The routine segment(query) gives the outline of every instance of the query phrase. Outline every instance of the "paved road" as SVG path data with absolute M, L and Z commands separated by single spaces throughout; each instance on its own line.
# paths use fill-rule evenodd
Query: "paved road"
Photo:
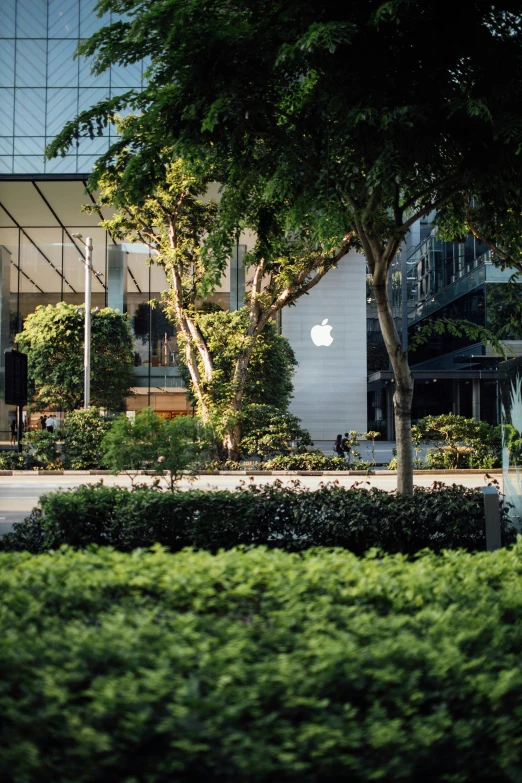
M 0 535 L 8 531 L 14 522 L 22 521 L 37 503 L 41 495 L 61 488 L 66 489 L 88 483 L 95 484 L 102 478 L 105 484 L 110 485 L 130 486 L 130 480 L 125 476 L 16 476 L 0 477 Z M 185 480 L 180 483 L 182 488 L 194 487 L 206 490 L 221 489 L 234 489 L 244 482 L 252 481 L 258 484 L 269 484 L 279 480 L 288 483 L 296 477 L 255 476 L 247 479 L 236 476 L 207 476 L 199 478 L 192 482 Z M 457 483 L 469 487 L 479 487 L 485 484 L 483 475 L 456 474 L 452 476 L 431 474 L 415 476 L 415 485 L 420 486 L 430 486 L 436 479 L 449 484 Z M 350 487 L 357 483 L 365 487 L 376 487 L 390 492 L 396 487 L 396 476 L 383 474 L 369 477 L 361 476 L 341 476 L 337 480 L 342 486 Z M 303 477 L 298 477 L 301 484 L 311 489 L 315 489 L 322 483 L 328 480 L 327 477 Z M 139 481 L 151 481 L 146 477 L 140 476 Z M 502 489 L 502 476 L 495 476 L 499 481 Z

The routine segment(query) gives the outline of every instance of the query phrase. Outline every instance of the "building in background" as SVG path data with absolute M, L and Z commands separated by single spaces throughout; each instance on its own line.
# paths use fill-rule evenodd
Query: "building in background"
M 436 231 L 427 223 L 420 227 L 420 241 L 416 246 L 404 249 L 395 261 L 390 280 L 391 296 L 397 323 L 405 345 L 425 324 L 441 318 L 469 321 L 499 334 L 513 305 L 512 295 L 508 295 L 506 286 L 512 274 L 510 270 L 503 271 L 493 265 L 489 249 L 471 236 L 460 242 L 446 242 L 438 239 Z M 483 342 L 475 342 L 467 337 L 455 337 L 447 333 L 435 335 L 408 356 L 415 381 L 412 415 L 413 422 L 425 416 L 453 413 L 495 424 L 500 422 L 498 386 L 498 365 L 502 358 Z M 368 379 L 369 399 L 369 418 L 376 420 L 389 439 L 393 438 L 392 400 L 394 378 L 386 359 L 379 366 L 370 367 Z M 501 336 L 510 357 L 522 354 L 522 326 L 504 330 Z
M 26 318 L 37 306 L 62 301 L 80 305 L 84 299 L 83 245 L 73 234 L 93 237 L 93 267 L 99 274 L 92 279 L 92 306 L 111 306 L 129 314 L 135 340 L 134 396 L 127 401 L 131 411 L 150 405 L 167 416 L 191 412 L 177 364 L 177 348 L 174 329 L 158 308 L 151 309 L 149 301 L 158 300 L 168 285 L 162 268 L 148 264 L 149 254 L 143 246 L 113 243 L 110 236 L 98 225 L 100 217 L 82 212 L 82 205 L 93 200 L 86 190 L 86 181 L 96 159 L 107 150 L 116 133 L 109 125 L 100 138 L 80 140 L 77 147 L 64 157 L 44 162 L 44 149 L 66 123 L 84 109 L 105 98 L 142 88 L 146 63 L 113 68 L 99 76 L 91 76 L 89 63 L 84 58 L 72 59 L 79 42 L 110 21 L 109 17 L 98 19 L 94 14 L 95 0 L 2 0 L 2 23 L 0 30 L 0 385 L 3 390 L 4 354 Z M 366 429 L 366 331 L 364 315 L 364 267 L 358 257 L 353 264 L 345 260 L 296 306 L 281 315 L 282 330 L 290 339 L 301 363 L 295 379 L 296 392 L 292 407 L 315 438 L 331 438 L 344 429 Z M 213 300 L 224 308 L 236 309 L 244 303 L 245 273 L 240 261 L 253 237 L 242 236 Z M 329 317 L 334 341 L 331 346 L 314 346 L 309 322 Z M 0 440 L 7 440 L 8 416 L 13 411 L 0 400 Z

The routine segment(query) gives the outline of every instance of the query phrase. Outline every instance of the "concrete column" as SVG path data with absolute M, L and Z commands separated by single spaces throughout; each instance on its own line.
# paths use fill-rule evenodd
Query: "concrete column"
M 453 379 L 452 384 L 452 412 L 456 415 L 460 415 L 460 383 L 458 379 Z
M 108 307 L 117 310 L 121 313 L 127 312 L 127 288 L 128 278 L 127 255 L 119 245 L 111 245 L 108 249 Z
M 5 371 L 4 354 L 5 350 L 9 348 L 10 324 L 10 266 L 11 254 L 5 247 L 0 245 L 0 394 L 0 440 L 8 440 L 8 411 L 13 409 L 12 406 L 6 406 L 3 400 L 3 394 L 5 386 Z
M 481 415 L 481 396 L 480 379 L 473 379 L 472 384 L 472 418 L 477 421 L 480 421 Z
M 236 245 L 233 247 L 230 263 L 230 310 L 233 311 L 240 309 L 245 303 L 245 274 L 244 259 L 246 252 L 246 245 Z

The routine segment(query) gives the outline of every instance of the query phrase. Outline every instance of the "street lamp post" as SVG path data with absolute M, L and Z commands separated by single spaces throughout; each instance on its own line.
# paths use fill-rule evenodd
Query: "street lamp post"
M 86 253 L 85 260 L 85 311 L 84 334 L 84 409 L 90 408 L 90 383 L 91 361 L 91 284 L 92 262 L 92 253 L 93 247 L 91 238 L 87 237 L 84 244 Z M 83 239 L 82 234 L 73 234 L 72 236 L 76 238 Z

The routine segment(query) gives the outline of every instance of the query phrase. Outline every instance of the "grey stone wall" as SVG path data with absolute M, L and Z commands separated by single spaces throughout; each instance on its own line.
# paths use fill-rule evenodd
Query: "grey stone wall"
M 363 433 L 367 428 L 366 319 L 365 264 L 363 256 L 353 251 L 342 259 L 337 269 L 331 270 L 308 295 L 301 298 L 295 307 L 285 308 L 282 314 L 282 334 L 290 340 L 299 364 L 294 377 L 294 397 L 290 405 L 291 412 L 300 417 L 314 440 L 334 440 L 336 435 L 353 429 Z M 315 346 L 311 337 L 311 329 L 326 319 L 332 328 L 330 334 L 333 339 L 330 345 Z

